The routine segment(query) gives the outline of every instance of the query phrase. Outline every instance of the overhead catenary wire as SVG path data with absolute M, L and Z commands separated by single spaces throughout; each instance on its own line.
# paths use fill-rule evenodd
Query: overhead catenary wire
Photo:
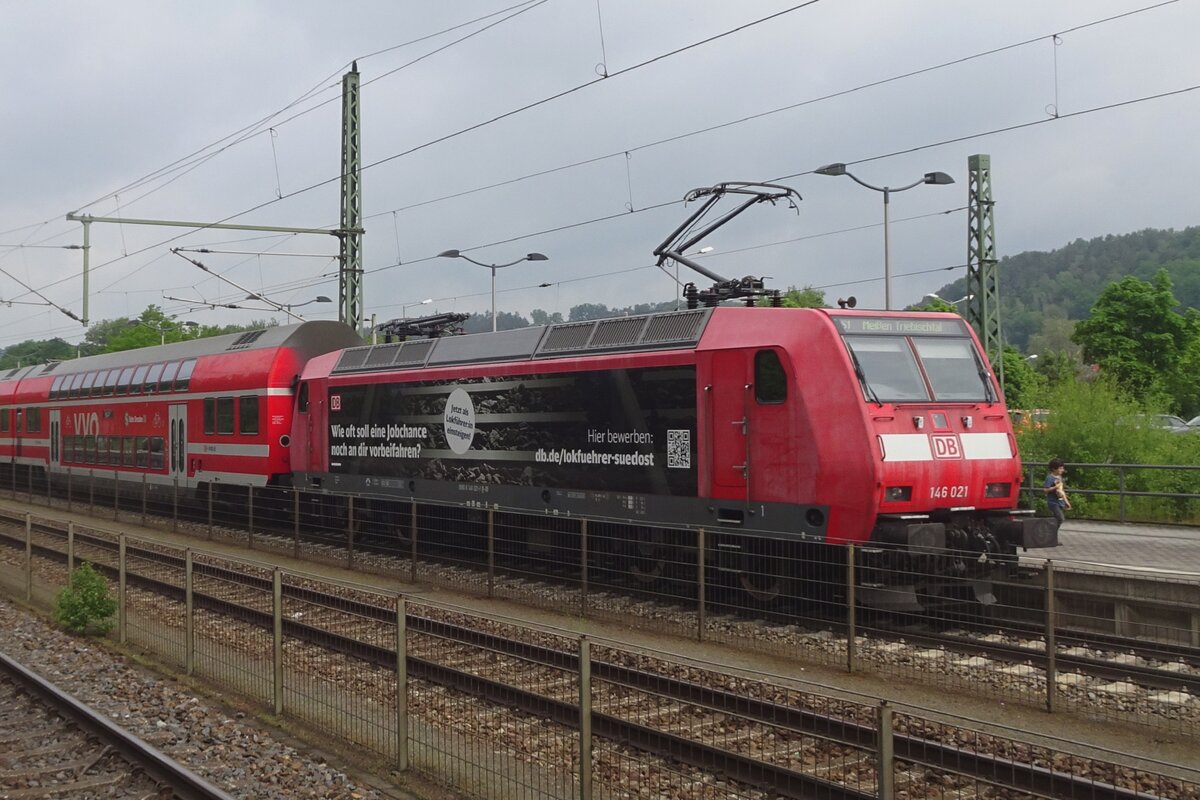
M 1053 119 L 1024 123 L 974 134 L 932 142 L 906 149 L 892 151 L 871 156 L 846 163 L 862 163 L 873 160 L 877 160 L 894 156 L 918 151 L 951 143 L 965 141 L 970 139 L 997 133 L 1001 133 L 1031 126 L 1040 122 L 1055 121 L 1055 119 L 1061 119 L 1108 109 L 1116 108 L 1134 103 L 1163 98 L 1173 95 L 1191 91 L 1198 87 L 1193 86 L 1178 90 L 1174 92 L 1167 92 L 1133 99 L 1120 102 L 1078 111 L 1069 114 L 1065 114 Z M 1161 3 L 1143 8 L 1130 11 L 1123 14 L 1101 20 L 1094 21 L 1085 25 L 1077 26 L 1062 32 L 1067 32 L 1079 29 L 1086 26 L 1099 24 L 1103 22 L 1111 20 L 1167 5 L 1177 2 L 1177 0 L 1169 0 L 1169 2 Z M 588 224 L 593 224 L 614 218 L 622 215 L 609 215 L 551 229 L 549 231 L 563 230 Z M 735 124 L 742 120 L 736 120 L 717 126 L 711 126 L 703 131 L 698 131 L 680 135 L 680 137 L 672 137 L 643 145 L 643 147 L 653 146 L 674 140 L 683 136 L 693 135 L 719 127 Z M 805 171 L 803 172 L 794 172 L 773 180 L 785 180 L 789 178 L 807 174 L 812 171 Z M 1001 49 L 1007 49 L 1018 46 L 1024 43 L 1041 40 L 1046 37 L 1037 37 L 1036 39 L 1026 40 L 1026 42 L 1009 45 L 1004 48 L 995 49 L 987 52 L 995 52 Z M 512 237 L 502 240 L 498 243 L 510 242 L 536 235 L 538 233 L 532 233 L 516 237 Z M 671 205 L 673 203 L 662 203 L 649 206 L 644 210 L 652 210 L 655 208 Z M 756 118 L 762 115 L 752 115 L 742 119 L 746 120 Z M 63 281 L 57 281 L 42 288 L 48 288 L 62 282 Z M 392 268 L 390 266 L 386 266 L 373 271 Z M 114 263 L 120 259 L 115 259 L 110 262 L 105 262 L 108 264 Z M 816 97 L 813 100 L 805 101 L 805 103 L 816 102 Z M 392 157 L 398 157 L 404 154 L 398 154 Z M 545 174 L 545 170 L 537 174 Z M 135 251 L 132 255 L 136 255 L 139 251 Z M 939 68 L 941 65 L 929 68 Z M 642 63 L 652 63 L 653 60 L 648 62 Z M 888 80 L 897 79 L 894 77 Z M 65 280 L 69 280 L 72 278 L 66 278 Z M 766 113 L 775 113 L 773 112 L 763 112 Z

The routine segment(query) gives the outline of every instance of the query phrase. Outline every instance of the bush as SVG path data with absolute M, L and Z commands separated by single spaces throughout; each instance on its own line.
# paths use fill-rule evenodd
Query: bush
M 86 633 L 90 631 L 102 634 L 107 633 L 113 626 L 112 618 L 117 609 L 117 602 L 111 595 L 105 578 L 94 569 L 90 563 L 85 562 L 71 574 L 69 585 L 60 592 L 56 599 L 55 619 L 68 630 L 77 633 Z

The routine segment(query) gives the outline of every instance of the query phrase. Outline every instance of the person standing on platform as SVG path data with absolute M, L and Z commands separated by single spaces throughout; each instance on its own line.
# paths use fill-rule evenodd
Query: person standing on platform
M 1048 463 L 1048 472 L 1044 484 L 1044 491 L 1048 507 L 1060 527 L 1065 520 L 1065 511 L 1071 509 L 1071 504 L 1066 494 L 1063 482 L 1063 476 L 1065 472 L 1065 466 L 1063 460 L 1055 458 Z

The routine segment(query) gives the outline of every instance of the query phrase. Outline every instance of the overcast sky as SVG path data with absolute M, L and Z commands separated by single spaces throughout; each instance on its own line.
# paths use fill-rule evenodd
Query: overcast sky
M 815 286 L 833 300 L 853 293 L 866 308 L 884 306 L 882 196 L 845 178 L 813 175 L 817 166 L 840 161 L 867 183 L 899 187 L 937 169 L 955 177 L 954 186 L 921 186 L 891 197 L 893 298 L 900 307 L 966 274 L 968 156 L 990 154 L 999 255 L 1054 249 L 1077 239 L 1200 222 L 1200 63 L 1198 2 L 1008 0 L 992 3 L 875 0 L 647 2 L 643 0 L 511 0 L 191 3 L 127 0 L 117 4 L 0 1 L 0 68 L 8 77 L 0 114 L 0 299 L 0 346 L 54 335 L 76 342 L 83 328 L 21 285 L 82 316 L 81 254 L 82 228 L 65 214 L 325 228 L 339 224 L 340 77 L 357 59 L 361 89 L 366 313 L 381 320 L 433 311 L 483 312 L 490 306 L 489 270 L 435 255 L 452 247 L 492 264 L 540 251 L 550 259 L 499 270 L 497 307 L 527 315 L 535 307 L 564 313 L 583 301 L 617 306 L 675 298 L 675 278 L 654 268 L 652 251 L 689 213 L 680 200 L 692 188 L 727 181 L 780 181 L 801 193 L 799 208 L 758 206 L 712 237 L 704 265 L 725 276 L 768 275 L 771 287 Z M 171 246 L 223 251 L 191 256 L 232 281 L 284 304 L 337 295 L 335 238 L 108 224 L 92 225 L 90 320 L 139 314 L 150 303 L 200 323 L 249 322 L 279 313 L 207 308 L 203 303 L 242 303 L 246 293 L 170 253 Z M 306 305 L 308 318 L 337 318 L 337 303 Z

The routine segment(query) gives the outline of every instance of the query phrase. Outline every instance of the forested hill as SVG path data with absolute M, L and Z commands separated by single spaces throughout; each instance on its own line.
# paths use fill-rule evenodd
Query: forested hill
M 1048 252 L 1027 252 L 1000 259 L 999 268 L 1003 334 L 1006 341 L 1022 350 L 1027 350 L 1030 337 L 1043 332 L 1046 320 L 1079 320 L 1087 318 L 1094 302 L 1107 285 L 1129 275 L 1149 281 L 1160 268 L 1166 268 L 1174 285 L 1174 293 L 1182 307 L 1200 308 L 1200 227 L 1190 227 L 1181 231 L 1149 229 L 1125 235 L 1110 235 L 1086 241 L 1078 240 L 1062 248 Z M 966 278 L 937 290 L 941 297 L 958 297 L 966 294 Z

